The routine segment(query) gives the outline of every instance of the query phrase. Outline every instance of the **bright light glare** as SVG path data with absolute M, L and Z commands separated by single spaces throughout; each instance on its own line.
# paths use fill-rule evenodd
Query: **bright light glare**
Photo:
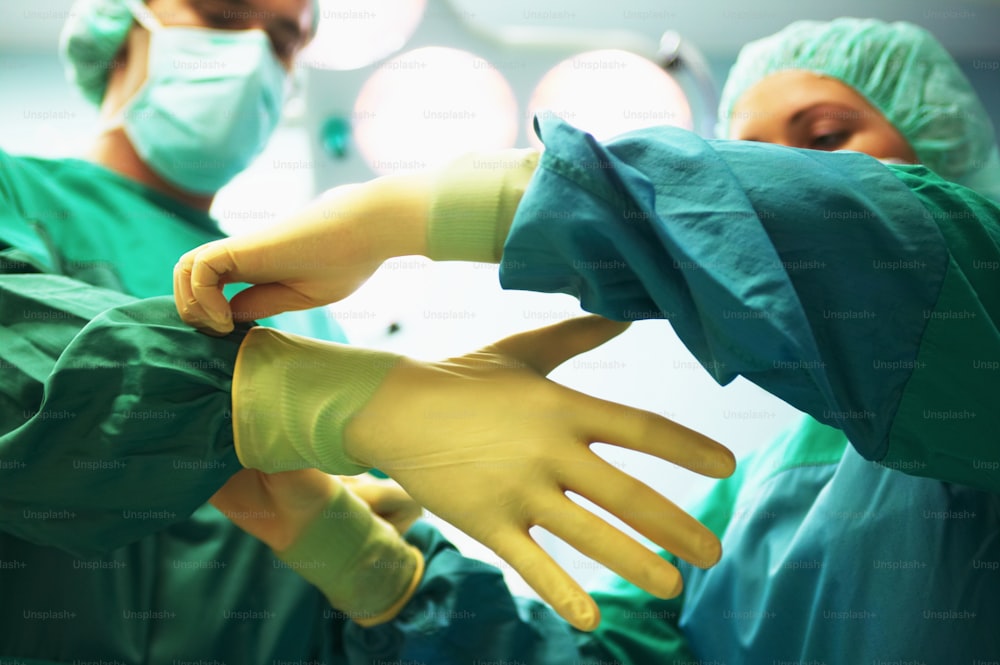
M 517 133 L 517 102 L 508 82 L 489 62 L 471 53 L 450 48 L 428 47 L 405 53 L 379 66 L 360 91 L 353 112 L 355 140 L 362 155 L 375 172 L 382 174 L 416 170 L 441 164 L 467 152 L 496 150 L 513 147 Z
M 592 133 L 600 141 L 628 131 L 655 125 L 672 125 L 693 130 L 692 112 L 685 93 L 671 76 L 646 58 L 625 51 L 608 49 L 583 53 L 563 61 L 545 74 L 536 87 L 529 104 L 528 117 L 552 115 L 562 118 L 574 126 Z M 530 140 L 537 148 L 542 146 L 534 133 L 529 131 Z
M 320 20 L 317 36 L 303 52 L 301 61 L 314 67 L 337 70 L 352 70 L 371 64 L 400 50 L 412 36 L 420 22 L 426 6 L 426 0 L 320 0 Z

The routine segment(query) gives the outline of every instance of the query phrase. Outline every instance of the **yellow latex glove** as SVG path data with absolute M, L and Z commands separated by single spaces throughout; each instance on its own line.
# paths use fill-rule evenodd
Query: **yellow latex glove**
M 388 522 L 399 534 L 403 534 L 423 515 L 423 508 L 396 482 L 390 479 L 376 477 L 369 474 L 362 474 L 355 476 L 341 476 L 337 479 L 367 504 L 374 514 Z
M 420 507 L 395 483 L 365 476 L 348 482 L 313 469 L 269 474 L 245 468 L 233 476 L 209 501 L 238 526 L 270 546 L 277 556 L 296 572 L 323 592 L 333 607 L 361 625 L 370 626 L 391 620 L 412 596 L 422 576 L 424 558 L 399 536 L 419 515 Z M 378 515 L 379 510 L 398 521 L 392 525 Z M 365 500 L 347 488 L 348 484 L 359 491 Z
M 528 530 L 537 524 L 654 595 L 672 598 L 682 587 L 678 569 L 565 496 L 572 491 L 609 511 L 661 547 L 698 566 L 712 566 L 721 555 L 721 543 L 708 529 L 650 488 L 607 463 L 589 449 L 597 441 L 645 452 L 713 477 L 727 477 L 735 467 L 730 451 L 705 437 L 657 415 L 583 395 L 543 378 L 556 366 L 620 333 L 628 326 L 597 317 L 585 317 L 506 338 L 478 352 L 440 362 L 422 362 L 380 352 L 306 339 L 263 328 L 252 329 L 241 348 L 233 384 L 236 449 L 244 466 L 271 471 L 313 466 L 336 474 L 377 467 L 396 479 L 419 503 L 489 547 L 514 567 L 557 612 L 578 628 L 592 630 L 600 620 L 596 604 L 531 538 Z
M 538 154 L 531 150 L 508 150 L 489 155 L 469 155 L 438 171 L 384 177 L 362 184 L 337 187 L 294 218 L 259 232 L 210 242 L 183 255 L 175 268 L 174 281 L 175 302 L 180 316 L 189 324 L 211 334 L 224 334 L 233 330 L 233 322 L 259 319 L 286 311 L 307 309 L 341 300 L 359 288 L 387 258 L 408 255 L 425 255 L 435 260 L 459 260 L 497 262 L 518 202 L 534 171 Z M 229 282 L 246 282 L 253 285 L 227 301 L 220 289 Z

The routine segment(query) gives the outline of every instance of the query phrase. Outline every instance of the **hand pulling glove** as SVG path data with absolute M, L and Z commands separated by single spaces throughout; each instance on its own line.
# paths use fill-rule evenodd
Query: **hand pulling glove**
M 323 592 L 332 606 L 360 625 L 367 627 L 390 621 L 400 611 L 416 589 L 423 574 L 423 558 L 419 550 L 405 542 L 390 524 L 373 513 L 367 504 L 338 481 L 337 490 L 327 503 L 290 546 L 275 553 L 282 561 Z
M 713 565 L 721 554 L 721 544 L 709 530 L 652 489 L 603 460 L 590 449 L 591 443 L 602 442 L 648 453 L 709 476 L 724 477 L 734 470 L 733 455 L 720 444 L 657 415 L 584 395 L 543 378 L 556 366 L 622 332 L 627 326 L 597 317 L 584 317 L 506 338 L 473 354 L 438 362 L 422 362 L 388 353 L 317 341 L 264 328 L 252 329 L 242 344 L 233 383 L 234 425 L 238 455 L 245 466 L 269 472 L 312 467 L 331 473 L 356 473 L 375 466 L 392 476 L 422 505 L 483 543 L 512 565 L 563 617 L 581 629 L 594 629 L 600 617 L 595 602 L 531 539 L 529 528 L 540 526 L 654 595 L 670 598 L 681 591 L 681 578 L 675 567 L 565 495 L 570 491 L 606 509 L 663 548 L 701 567 Z

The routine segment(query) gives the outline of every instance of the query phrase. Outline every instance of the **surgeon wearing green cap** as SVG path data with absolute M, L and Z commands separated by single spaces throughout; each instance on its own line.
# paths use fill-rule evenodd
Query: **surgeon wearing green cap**
M 397 476 L 422 503 L 499 552 L 573 625 L 591 630 L 599 620 L 593 600 L 532 540 L 530 527 L 545 526 L 661 598 L 676 595 L 681 585 L 677 568 L 569 499 L 567 490 L 588 497 L 677 555 L 707 567 L 720 558 L 719 539 L 674 504 L 592 454 L 594 440 L 641 450 L 717 478 L 732 473 L 734 460 L 724 447 L 667 419 L 577 393 L 544 379 L 554 366 L 619 334 L 626 326 L 593 316 L 508 338 L 468 356 L 428 363 L 342 344 L 337 324 L 319 310 L 241 324 L 226 336 L 207 336 L 182 323 L 171 299 L 171 268 L 184 252 L 223 235 L 207 211 L 217 191 L 260 153 L 278 122 L 292 61 L 313 33 L 318 8 L 309 0 L 83 0 L 72 6 L 61 48 L 70 78 L 100 109 L 101 129 L 84 159 L 41 159 L 0 154 L 0 452 L 0 661 L 43 663 L 312 662 L 365 639 L 361 627 L 391 620 L 421 579 L 422 554 L 398 535 L 421 509 L 398 485 L 335 478 L 377 468 Z M 628 497 L 643 496 L 649 507 L 635 514 Z M 269 378 L 255 373 L 261 365 L 275 371 Z
M 743 376 L 805 412 L 797 426 L 746 459 L 691 510 L 723 540 L 723 560 L 705 571 L 680 561 L 685 591 L 676 599 L 660 600 L 617 577 L 593 591 L 603 621 L 594 633 L 575 631 L 534 601 L 510 597 L 498 572 L 487 574 L 423 524 L 406 535 L 425 555 L 423 581 L 393 623 L 368 629 L 372 642 L 393 642 L 379 657 L 443 664 L 509 662 L 558 664 L 649 663 L 982 663 L 1000 654 L 1000 537 L 1000 410 L 996 409 L 1000 371 L 1000 175 L 993 124 L 958 65 L 926 30 L 910 24 L 846 18 L 824 23 L 803 21 L 743 48 L 726 83 L 718 115 L 723 138 L 709 141 L 670 127 L 644 129 L 603 142 L 555 118 L 536 122 L 545 150 L 471 156 L 445 171 L 372 181 L 325 202 L 342 212 L 337 224 L 321 224 L 320 208 L 276 233 L 215 242 L 185 255 L 178 268 L 177 308 L 191 324 L 222 332 L 249 310 L 273 312 L 329 302 L 352 291 L 348 274 L 320 268 L 274 270 L 262 263 L 301 247 L 315 247 L 315 258 L 335 247 L 339 265 L 398 254 L 424 254 L 434 259 L 498 261 L 504 287 L 573 294 L 587 310 L 622 321 L 635 312 L 660 312 L 719 384 Z M 384 210 L 392 210 L 397 244 L 371 251 L 352 234 L 363 228 L 380 238 Z M 220 279 L 260 283 L 228 302 L 214 288 Z M 294 299 L 279 288 L 294 283 Z

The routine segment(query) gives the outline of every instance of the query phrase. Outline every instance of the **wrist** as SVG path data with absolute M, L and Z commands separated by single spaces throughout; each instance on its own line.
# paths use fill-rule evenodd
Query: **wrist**
M 420 173 L 380 177 L 364 183 L 338 186 L 324 193 L 307 216 L 315 229 L 310 235 L 316 238 L 331 237 L 344 246 L 352 248 L 353 254 L 360 260 L 378 265 L 391 258 L 409 255 L 422 255 L 426 253 L 425 228 L 427 219 L 428 175 Z
M 270 498 L 269 505 L 273 507 L 271 523 L 267 525 L 267 533 L 257 537 L 275 550 L 283 550 L 300 540 L 309 528 L 340 492 L 340 485 L 334 477 L 314 469 L 306 469 L 301 471 L 267 474 L 256 471 L 251 472 L 259 474 L 261 485 Z
M 257 326 L 248 334 L 240 348 L 233 377 L 233 425 L 235 448 L 242 465 L 270 473 L 308 468 L 339 474 L 357 474 L 370 469 L 366 462 L 345 449 L 344 431 L 348 423 L 376 392 L 387 374 L 400 360 L 395 354 L 317 340 Z
M 275 555 L 321 591 L 333 606 L 361 625 L 370 626 L 390 620 L 401 610 L 418 585 L 423 574 L 423 557 L 418 550 L 404 541 L 393 528 L 373 514 L 365 503 L 340 484 L 338 492 L 329 499 L 324 508 L 306 527 L 293 544 L 282 550 L 275 549 Z
M 231 477 L 210 499 L 210 503 L 239 527 L 276 550 L 286 549 L 299 539 L 305 530 L 323 510 L 339 490 L 339 484 L 334 477 L 314 469 L 270 474 L 253 469 L 242 469 Z
M 429 202 L 432 183 L 431 173 L 418 172 L 381 177 L 365 185 L 364 195 L 366 200 L 365 213 L 353 221 L 356 228 L 364 228 L 370 244 L 370 255 L 381 261 L 401 256 L 427 255 L 426 245 Z
M 503 150 L 488 154 L 468 154 L 439 171 L 432 182 L 427 225 L 427 256 L 435 260 L 463 260 L 497 263 L 502 255 L 503 246 L 519 202 L 537 166 L 538 154 L 535 150 Z
M 352 417 L 345 425 L 343 434 L 344 448 L 348 455 L 371 468 L 377 468 L 392 477 L 398 460 L 407 456 L 407 432 L 413 430 L 421 431 L 429 424 L 423 419 L 428 413 L 410 413 L 411 418 L 401 419 L 400 414 L 403 409 L 414 403 L 414 391 L 432 390 L 429 384 L 428 363 L 404 356 L 395 356 L 393 365 L 382 378 L 378 389 Z

